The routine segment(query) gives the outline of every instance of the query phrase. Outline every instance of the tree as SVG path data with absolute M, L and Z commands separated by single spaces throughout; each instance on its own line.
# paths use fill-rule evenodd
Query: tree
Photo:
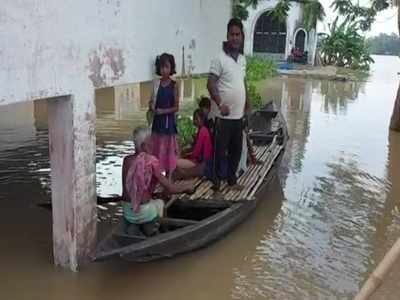
M 256 8 L 259 0 L 232 0 L 232 16 L 236 18 L 238 18 L 242 20 L 247 20 L 248 16 L 248 9 L 250 6 L 254 8 Z
M 347 67 L 355 69 L 360 69 L 369 70 L 369 64 L 373 61 L 369 54 L 369 50 L 366 46 L 365 38 L 361 35 L 359 33 L 357 29 L 357 23 L 353 21 L 349 23 L 345 21 L 339 24 L 338 23 L 338 16 L 333 23 L 329 25 L 329 33 L 320 34 L 321 39 L 320 46 L 321 57 L 324 63 L 330 65 L 336 65 L 342 67 Z
M 400 40 L 399 36 L 393 33 L 389 35 L 389 34 L 382 33 L 377 36 L 372 37 L 367 39 L 367 44 L 369 45 L 372 54 L 385 55 L 400 55 Z
M 325 16 L 325 12 L 323 7 L 321 3 L 319 1 L 313 0 L 309 0 L 304 3 L 303 11 L 304 23 L 304 25 L 306 30 L 308 31 L 316 27 L 318 21 L 322 22 Z
M 302 0 L 303 5 L 304 25 L 306 30 L 310 30 L 316 27 L 317 21 L 322 21 L 325 16 L 325 12 L 323 7 L 321 3 L 317 0 Z M 258 4 L 259 0 L 232 0 L 233 10 L 233 16 L 238 18 L 242 20 L 247 20 L 248 16 L 248 8 L 251 7 L 256 8 Z M 299 0 L 280 0 L 276 5 L 273 10 L 270 11 L 273 16 L 281 20 L 286 20 L 287 15 L 291 5 L 291 2 L 299 2 Z
M 318 21 L 323 21 L 325 16 L 325 12 L 323 7 L 321 3 L 317 0 L 301 0 L 303 1 L 295 0 L 279 0 L 273 9 L 267 13 L 273 17 L 281 21 L 285 21 L 291 6 L 291 2 L 301 2 L 303 5 L 303 23 L 306 30 L 308 31 L 316 27 Z

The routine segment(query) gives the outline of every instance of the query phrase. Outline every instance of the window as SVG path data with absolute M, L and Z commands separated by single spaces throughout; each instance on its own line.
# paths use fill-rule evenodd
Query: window
M 269 53 L 284 53 L 286 44 L 286 24 L 269 16 L 267 12 L 266 12 L 261 15 L 257 21 L 255 28 L 254 37 L 254 44 L 253 48 L 254 52 Z

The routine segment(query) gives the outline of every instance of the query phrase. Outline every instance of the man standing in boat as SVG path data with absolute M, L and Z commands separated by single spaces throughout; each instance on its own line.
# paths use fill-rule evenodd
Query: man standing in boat
M 240 160 L 242 148 L 242 120 L 245 111 L 249 106 L 245 81 L 246 65 L 246 60 L 243 54 L 244 37 L 243 26 L 242 22 L 236 18 L 230 20 L 227 26 L 227 41 L 223 42 L 222 51 L 211 63 L 207 87 L 213 101 L 211 111 L 215 118 L 215 127 L 214 134 L 215 148 L 214 163 L 215 167 L 214 178 L 214 190 L 219 190 L 223 165 L 226 163 L 228 167 L 227 178 L 228 185 L 235 189 L 243 188 L 237 184 L 236 172 Z

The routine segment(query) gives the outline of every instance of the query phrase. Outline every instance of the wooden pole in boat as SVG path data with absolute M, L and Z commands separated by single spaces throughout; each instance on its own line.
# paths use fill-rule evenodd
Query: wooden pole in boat
M 389 272 L 392 267 L 399 258 L 400 256 L 400 237 L 392 247 L 386 254 L 383 259 L 378 266 L 369 277 L 367 281 L 364 284 L 359 292 L 353 300 L 365 300 L 369 298 L 377 289 L 382 283 L 385 277 Z

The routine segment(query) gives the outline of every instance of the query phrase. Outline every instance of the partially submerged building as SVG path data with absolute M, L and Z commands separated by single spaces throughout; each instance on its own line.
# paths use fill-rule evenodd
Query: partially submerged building
M 255 54 L 272 58 L 276 60 L 286 60 L 295 46 L 303 52 L 308 52 L 307 61 L 309 64 L 313 64 L 316 52 L 317 36 L 315 28 L 308 31 L 304 28 L 303 21 L 303 10 L 304 4 L 296 1 L 290 1 L 291 4 L 286 21 L 281 21 L 272 17 L 267 13 L 275 7 L 278 2 L 277 0 L 260 0 L 257 8 L 249 8 L 249 18 L 244 22 L 246 39 L 245 44 L 245 52 L 248 54 Z
M 53 1 L 4 0 L 0 9 L 0 106 L 21 102 L 33 101 L 44 98 L 48 99 L 48 110 L 52 188 L 54 260 L 55 264 L 74 270 L 91 257 L 96 239 L 97 214 L 96 210 L 95 119 L 95 89 L 149 80 L 153 78 L 153 64 L 155 56 L 165 51 L 174 54 L 177 62 L 177 69 L 200 73 L 207 72 L 211 57 L 217 53 L 226 34 L 226 24 L 231 14 L 231 0 L 198 0 L 194 1 L 180 0 L 158 1 L 117 0 Z

